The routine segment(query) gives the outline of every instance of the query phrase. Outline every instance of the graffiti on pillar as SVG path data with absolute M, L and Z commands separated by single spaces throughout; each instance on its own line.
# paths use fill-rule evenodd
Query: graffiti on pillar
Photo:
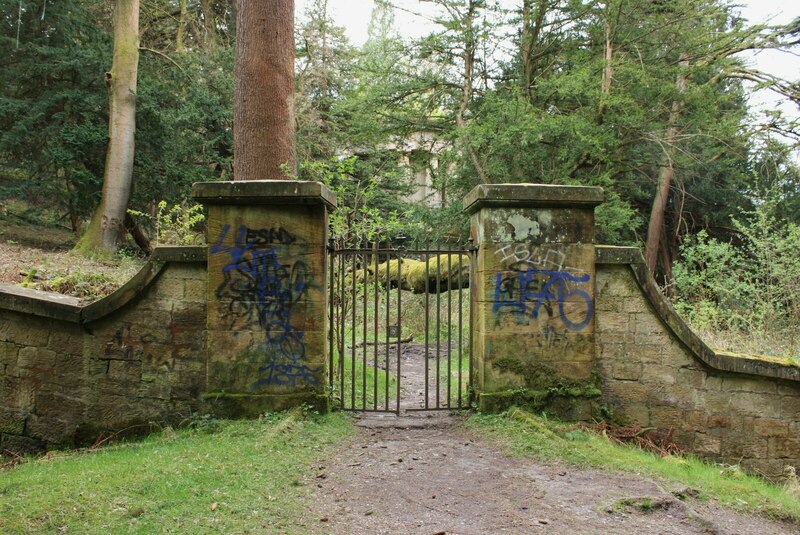
M 501 272 L 496 274 L 493 309 L 498 322 L 503 315 L 512 314 L 517 324 L 524 324 L 528 318 L 538 319 L 543 309 L 549 317 L 554 317 L 556 304 L 558 316 L 567 328 L 573 331 L 583 330 L 590 322 L 593 315 L 593 302 L 588 292 L 580 287 L 569 287 L 568 283 L 578 286 L 590 281 L 590 276 L 586 274 L 579 276 L 563 271 L 535 269 L 530 269 L 507 275 Z M 578 311 L 567 311 L 567 305 L 576 304 Z
M 530 244 L 524 243 L 517 243 L 515 244 L 508 244 L 498 248 L 495 252 L 495 256 L 500 256 L 501 261 L 506 265 L 508 270 L 515 271 L 525 271 L 529 269 L 545 269 L 575 273 L 581 272 L 576 268 L 565 265 L 566 255 L 561 251 L 551 249 L 540 252 L 537 256 L 537 251 Z
M 279 246 L 294 243 L 297 239 L 283 228 L 253 229 L 243 225 L 238 228 L 232 247 L 223 245 L 231 230 L 230 225 L 225 225 L 217 241 L 210 248 L 210 253 L 227 255 L 227 260 L 222 269 L 223 281 L 215 290 L 215 296 L 219 301 L 228 303 L 228 311 L 233 325 L 246 328 L 258 327 L 265 334 L 264 347 L 271 360 L 258 370 L 264 375 L 255 382 L 254 386 L 278 385 L 319 384 L 321 369 L 308 367 L 304 364 L 305 356 L 304 331 L 292 325 L 292 313 L 298 302 L 306 296 L 311 282 L 310 271 L 307 265 L 299 260 L 285 262 L 280 259 Z

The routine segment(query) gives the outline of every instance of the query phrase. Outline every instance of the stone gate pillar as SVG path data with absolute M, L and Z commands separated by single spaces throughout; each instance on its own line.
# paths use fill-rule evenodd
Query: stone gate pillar
M 327 410 L 327 345 L 325 340 L 327 312 L 326 257 L 328 210 L 336 205 L 335 196 L 320 182 L 267 180 L 255 181 L 195 183 L 192 196 L 208 208 L 208 305 L 206 338 L 207 388 L 204 395 L 212 412 L 224 416 L 255 416 L 266 411 L 306 403 Z
M 481 409 L 498 411 L 514 403 L 547 408 L 572 394 L 599 393 L 591 384 L 594 355 L 594 313 L 595 251 L 594 208 L 603 201 L 603 189 L 596 187 L 562 186 L 531 184 L 499 184 L 476 186 L 464 200 L 465 209 L 471 216 L 471 237 L 479 248 L 475 270 L 476 282 L 472 289 L 475 378 Z M 588 406 L 569 402 L 561 412 L 572 411 L 564 416 L 580 419 Z

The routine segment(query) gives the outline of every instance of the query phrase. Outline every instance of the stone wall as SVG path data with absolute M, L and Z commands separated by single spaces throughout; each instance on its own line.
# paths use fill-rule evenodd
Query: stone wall
M 648 273 L 638 248 L 597 248 L 596 307 L 597 366 L 603 402 L 614 414 L 637 424 L 673 431 L 673 437 L 680 446 L 690 452 L 718 461 L 742 466 L 771 478 L 780 477 L 788 464 L 800 468 L 800 367 L 782 359 L 757 358 L 712 351 L 692 333 L 662 297 Z
M 638 249 L 594 245 L 593 210 L 604 198 L 600 188 L 527 184 L 494 184 L 478 186 L 465 198 L 465 211 L 471 214 L 472 237 L 479 246 L 472 292 L 475 378 L 481 410 L 495 411 L 518 405 L 546 411 L 569 421 L 611 417 L 619 421 L 671 431 L 676 442 L 687 451 L 729 464 L 739 464 L 769 477 L 779 477 L 788 464 L 800 468 L 800 366 L 787 359 L 738 355 L 712 351 L 685 324 L 666 301 L 650 275 Z
M 206 381 L 206 359 L 203 345 L 206 317 L 206 249 L 202 248 L 158 248 L 150 261 L 131 281 L 110 296 L 86 306 L 73 298 L 9 286 L 0 287 L 0 451 L 36 451 L 47 447 L 76 445 L 92 441 L 104 433 L 124 430 L 139 433 L 149 430 L 152 424 L 177 423 L 203 408 L 202 394 Z

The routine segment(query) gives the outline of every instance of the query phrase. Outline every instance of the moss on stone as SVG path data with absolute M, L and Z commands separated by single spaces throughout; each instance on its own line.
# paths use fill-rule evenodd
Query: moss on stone
M 492 366 L 502 372 L 511 373 L 521 376 L 524 380 L 526 388 L 531 389 L 546 389 L 560 385 L 562 382 L 555 369 L 549 366 L 533 360 L 524 360 L 513 357 L 503 357 L 492 361 Z
M 327 395 L 314 392 L 305 392 L 285 394 L 275 394 L 263 395 L 221 392 L 206 392 L 201 395 L 206 404 L 208 412 L 223 418 L 252 418 L 268 412 L 276 412 L 296 407 L 302 405 L 308 405 L 322 414 L 330 411 L 330 401 Z

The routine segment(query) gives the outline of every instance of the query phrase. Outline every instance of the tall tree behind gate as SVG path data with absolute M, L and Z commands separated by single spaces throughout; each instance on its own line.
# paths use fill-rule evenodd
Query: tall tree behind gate
M 296 173 L 295 125 L 294 114 L 294 0 L 237 0 L 237 30 L 234 98 L 234 180 L 289 179 Z

